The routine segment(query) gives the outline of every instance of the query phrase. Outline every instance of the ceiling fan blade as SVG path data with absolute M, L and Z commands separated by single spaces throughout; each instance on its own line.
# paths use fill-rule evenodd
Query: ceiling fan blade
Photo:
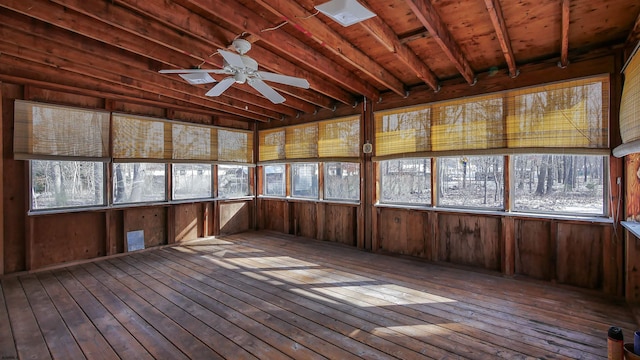
M 221 54 L 224 59 L 230 66 L 238 68 L 244 68 L 245 66 L 241 56 L 235 53 L 220 49 L 217 51 Z
M 260 79 L 256 78 L 253 78 L 248 80 L 249 85 L 259 92 L 268 99 L 275 104 L 283 103 L 286 99 L 278 93 L 272 88 Z
M 269 72 L 259 71 L 257 73 L 261 79 L 282 84 L 289 85 L 301 88 L 308 89 L 310 86 L 307 80 L 305 79 L 289 76 Z
M 236 80 L 232 77 L 228 77 L 224 79 L 223 79 L 205 94 L 207 96 L 218 96 L 220 95 L 232 85 L 235 81 Z

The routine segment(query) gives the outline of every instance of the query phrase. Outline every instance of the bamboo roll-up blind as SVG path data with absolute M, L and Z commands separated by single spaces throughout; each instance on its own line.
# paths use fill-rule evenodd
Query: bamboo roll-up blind
M 324 121 L 318 123 L 318 156 L 321 158 L 346 158 L 351 157 L 355 158 L 359 157 L 360 151 L 360 116 L 353 116 L 351 117 L 341 118 L 332 120 Z
M 603 77 L 578 80 L 543 86 L 508 93 L 510 108 L 506 123 L 508 148 L 539 147 L 564 148 L 608 148 L 608 128 L 609 84 L 608 77 Z
M 619 120 L 621 137 L 623 144 L 614 150 L 614 156 L 621 157 L 633 153 L 640 152 L 640 55 L 639 53 L 640 43 L 624 68 L 624 83 L 620 108 L 620 115 Z
M 112 119 L 113 135 L 113 158 L 118 160 L 135 161 L 167 161 L 171 160 L 173 155 L 172 146 L 171 123 L 160 119 L 121 114 L 113 114 Z
M 310 123 L 312 124 L 307 124 L 288 127 L 285 130 L 285 155 L 287 159 L 316 158 L 318 157 L 318 123 Z
M 427 151 L 431 150 L 430 138 L 431 136 L 431 107 L 428 105 L 423 105 L 407 108 L 376 112 L 375 115 L 375 152 L 376 156 Z
M 210 126 L 205 126 L 190 124 L 172 123 L 172 146 L 173 150 L 172 159 L 197 162 L 198 161 L 213 161 L 217 160 L 218 153 L 217 144 L 217 129 Z
M 14 110 L 14 158 L 19 159 L 33 159 L 56 158 L 67 160 L 108 161 L 109 155 L 109 112 L 81 109 L 26 101 L 16 100 Z
M 249 131 L 225 129 L 217 128 L 218 161 L 228 163 L 253 163 L 253 133 Z
M 452 152 L 485 151 L 509 153 L 515 149 L 537 151 L 541 149 L 608 149 L 609 82 L 608 75 L 594 77 L 506 92 L 407 108 L 375 112 L 375 158 L 380 159 L 395 155 L 403 157 L 427 153 L 433 156 Z
M 487 149 L 504 148 L 505 140 L 503 116 L 503 99 L 499 94 L 468 99 L 463 99 L 435 104 L 432 108 L 431 145 L 433 151 Z
M 263 130 L 259 132 L 259 161 L 281 160 L 285 159 L 285 129 L 280 128 L 278 129 Z

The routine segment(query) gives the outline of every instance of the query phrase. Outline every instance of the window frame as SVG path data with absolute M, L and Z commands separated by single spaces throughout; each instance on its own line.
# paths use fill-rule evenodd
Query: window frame
M 268 164 L 262 164 L 262 187 L 260 195 L 266 197 L 283 198 L 287 197 L 287 183 L 288 179 L 287 172 L 287 163 L 270 163 Z M 266 194 L 267 186 L 267 176 L 266 167 L 269 166 L 282 166 L 283 170 L 282 175 L 283 173 L 283 190 L 282 195 Z
M 515 154 L 509 157 L 510 178 L 509 190 L 510 194 L 509 205 L 510 212 L 515 214 L 547 216 L 553 216 L 574 217 L 579 219 L 590 218 L 608 218 L 611 204 L 607 199 L 611 189 L 610 172 L 610 157 L 604 154 L 555 153 L 528 153 L 524 154 Z M 513 172 L 515 168 L 514 164 L 516 156 L 529 156 L 532 155 L 558 155 L 581 156 L 597 156 L 602 158 L 603 174 L 603 180 L 602 201 L 603 209 L 601 214 L 591 213 L 580 213 L 561 211 L 543 211 L 521 210 L 516 209 L 515 205 L 516 197 L 516 186 L 515 175 Z
M 320 170 L 321 166 L 319 161 L 315 162 L 295 162 L 290 164 L 290 172 L 289 181 L 291 181 L 291 192 L 289 197 L 295 199 L 304 199 L 314 201 L 320 200 L 320 196 L 322 193 L 320 190 L 320 186 L 319 179 L 321 175 Z M 315 179 L 315 184 L 316 192 L 315 196 L 308 196 L 294 195 L 294 191 L 295 186 L 294 179 L 294 167 L 297 165 L 315 165 L 316 174 Z M 313 180 L 310 187 L 312 188 L 314 187 Z
M 171 163 L 159 162 L 145 162 L 137 161 L 133 162 L 129 161 L 113 161 L 109 163 L 111 165 L 110 180 L 111 190 L 109 204 L 112 207 L 129 207 L 142 206 L 152 204 L 164 204 L 169 202 L 170 197 L 169 180 Z M 115 189 L 116 183 L 114 173 L 114 166 L 117 164 L 136 164 L 134 163 L 143 164 L 160 164 L 164 165 L 164 200 L 155 200 L 131 202 L 116 202 L 114 198 L 115 194 Z
M 80 160 L 58 159 L 27 159 L 28 167 L 28 187 L 29 197 L 28 214 L 66 213 L 67 212 L 79 212 L 85 210 L 94 210 L 106 208 L 110 206 L 108 186 L 109 186 L 109 179 L 110 175 L 108 171 L 108 162 Z M 34 182 L 33 169 L 33 161 L 53 161 L 76 162 L 83 162 L 102 163 L 102 204 L 71 206 L 67 206 L 44 208 L 37 209 L 33 207 L 34 201 L 33 180 Z
M 251 193 L 252 188 L 251 183 L 251 175 L 250 166 L 247 164 L 215 164 L 216 168 L 215 171 L 216 175 L 215 184 L 215 200 L 227 200 L 240 199 L 254 196 Z M 243 195 L 233 196 L 220 196 L 220 166 L 237 167 L 243 168 L 243 174 L 245 168 L 247 176 L 246 179 L 247 193 Z
M 322 177 L 323 175 L 322 190 L 318 189 L 319 195 L 322 193 L 322 199 L 328 202 L 340 202 L 355 203 L 360 204 L 361 200 L 361 189 L 362 171 L 360 162 L 352 161 L 329 161 L 321 163 L 323 168 Z M 354 164 L 358 166 L 358 181 L 357 198 L 353 199 L 330 197 L 327 196 L 327 186 L 329 173 L 328 168 L 329 164 L 346 164 Z
M 171 175 L 170 195 L 169 197 L 171 202 L 191 202 L 200 200 L 205 201 L 214 198 L 214 195 L 216 180 L 214 180 L 214 165 L 210 163 L 195 163 L 173 162 L 170 163 Z M 176 198 L 175 195 L 175 186 L 176 182 L 175 175 L 176 174 L 175 167 L 177 165 L 206 165 L 210 167 L 210 174 L 209 181 L 210 187 L 208 196 L 200 197 Z
M 378 161 L 378 171 L 376 171 L 380 184 L 380 188 L 378 197 L 376 203 L 382 205 L 406 207 L 432 208 L 434 207 L 433 190 L 433 165 L 434 157 L 419 157 L 409 158 L 400 157 L 396 158 L 386 159 Z M 430 190 L 429 198 L 430 202 L 429 203 L 423 202 L 417 202 L 395 201 L 383 200 L 384 177 L 382 173 L 382 163 L 387 161 L 424 160 L 429 160 L 430 174 L 429 180 Z

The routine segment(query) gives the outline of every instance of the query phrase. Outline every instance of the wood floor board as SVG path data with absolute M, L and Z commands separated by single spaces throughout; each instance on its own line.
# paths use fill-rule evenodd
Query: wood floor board
M 99 331 L 117 354 L 119 358 L 126 359 L 132 359 L 134 358 L 143 360 L 154 359 L 151 355 L 100 301 L 87 289 L 68 271 L 62 270 L 52 273 L 56 278 L 65 288 L 70 295 L 79 306 L 90 322 L 83 325 L 94 326 L 97 331 Z
M 471 271 L 467 268 L 361 251 L 352 247 L 273 232 L 248 232 L 219 238 L 210 238 L 43 271 L 2 277 L 0 289 L 0 325 L 0 354 L 3 358 L 178 359 L 527 359 L 607 359 L 606 333 L 610 326 L 621 326 L 628 343 L 638 326 L 630 308 L 620 299 L 607 297 L 595 291 L 517 278 L 507 278 L 491 272 Z
M 392 319 L 379 320 L 377 314 L 363 310 L 356 306 L 351 306 L 351 302 L 338 303 L 336 298 L 326 299 L 326 301 L 304 301 L 305 307 L 292 309 L 299 313 L 305 313 L 304 309 L 315 308 L 321 313 L 330 313 L 335 322 L 324 325 L 330 328 L 336 327 L 335 321 L 348 321 L 354 325 L 342 331 L 347 332 L 351 329 L 356 329 L 361 341 L 366 342 L 370 341 L 372 337 L 379 337 L 388 342 L 400 340 L 397 344 L 413 350 L 419 353 L 423 353 L 435 358 L 449 354 L 456 351 L 457 355 L 476 357 L 481 354 L 486 356 L 490 353 L 477 353 L 477 349 L 466 349 L 463 343 L 452 342 L 447 340 L 437 341 L 437 336 L 430 336 L 430 342 L 425 342 L 412 338 L 408 331 L 388 330 L 386 326 L 400 328 L 402 323 Z M 293 303 L 298 299 L 308 299 L 319 298 L 318 294 L 309 291 L 302 287 L 296 287 L 289 284 L 276 288 L 275 295 L 280 296 L 289 293 L 293 294 L 291 298 Z M 228 277 L 230 282 L 240 283 L 244 286 L 255 286 L 258 290 L 260 283 L 274 283 L 270 278 L 251 281 L 249 276 L 243 275 L 236 277 Z M 216 280 L 225 281 L 225 275 L 221 275 L 220 271 L 216 271 Z M 276 297 L 269 297 L 269 302 L 282 302 Z M 399 358 L 408 358 L 404 355 L 417 356 L 412 353 L 405 353 Z M 171 250 L 159 253 L 170 257 Z M 198 261 L 193 259 L 184 259 L 180 262 L 185 266 L 185 261 Z M 409 326 L 416 322 L 411 320 L 403 324 Z M 306 292 L 310 296 L 300 296 L 294 294 L 302 294 Z M 378 318 L 378 323 L 369 322 Z M 318 316 L 311 316 L 317 321 Z M 267 286 L 273 289 L 274 286 Z M 385 347 L 380 350 L 385 351 Z M 442 348 L 435 345 L 439 344 Z
M 94 277 L 82 266 L 78 266 L 70 269 L 75 278 L 79 280 L 88 291 L 100 301 L 108 310 L 137 340 L 154 358 L 188 359 L 187 356 L 172 344 L 166 337 L 171 335 L 157 330 L 142 317 L 132 308 L 135 304 L 129 304 L 123 301 L 115 294 L 99 279 Z
M 6 301 L 13 334 L 19 358 L 50 359 L 51 355 L 48 348 L 26 294 L 20 282 L 17 278 L 7 278 L 2 281 Z
M 537 349 L 541 354 L 543 351 L 521 343 L 508 342 L 504 334 L 492 336 L 476 332 L 473 336 L 461 336 L 453 330 L 447 328 L 447 324 L 455 321 L 432 316 L 419 318 L 394 312 L 393 308 L 403 309 L 407 306 L 398 306 L 394 303 L 388 302 L 384 304 L 359 300 L 362 294 L 355 291 L 338 291 L 356 285 L 360 291 L 366 286 L 373 285 L 376 289 L 369 294 L 365 294 L 367 299 L 375 299 L 376 292 L 385 289 L 388 285 L 383 286 L 377 285 L 371 278 L 367 284 L 362 277 L 346 276 L 342 275 L 337 277 L 325 276 L 317 280 L 312 280 L 311 288 L 316 286 L 315 295 L 322 289 L 321 281 L 331 283 L 330 289 L 338 289 L 329 291 L 332 301 L 344 301 L 340 306 L 348 306 L 353 303 L 359 303 L 360 307 L 352 307 L 346 310 L 351 313 L 359 313 L 362 318 L 370 319 L 378 317 L 381 312 L 387 313 L 387 317 L 380 320 L 378 326 L 404 326 L 402 337 L 410 337 L 417 334 L 411 332 L 420 326 L 415 323 L 421 324 L 423 329 L 431 326 L 434 333 L 429 335 L 429 341 L 435 345 L 443 347 L 448 352 L 456 351 L 462 356 L 479 357 L 477 351 L 483 348 L 486 355 L 491 355 L 497 358 L 507 358 L 518 357 L 523 355 L 510 349 L 528 350 L 533 354 Z M 273 269 L 280 272 L 285 271 L 289 274 L 294 274 L 288 277 L 294 279 L 286 283 L 285 287 L 292 288 L 294 283 L 299 283 L 302 287 L 297 287 L 298 291 L 314 291 L 304 289 L 305 282 L 295 276 L 296 270 L 282 270 L 288 265 L 279 261 L 288 261 L 283 257 L 279 260 L 266 252 L 262 257 L 253 257 L 249 262 L 247 258 L 238 258 L 232 259 L 235 264 L 240 264 L 247 269 L 260 269 L 260 274 L 268 274 Z M 308 276 L 308 272 L 303 269 L 298 269 L 301 277 Z M 172 249 L 168 249 L 158 254 L 166 254 L 171 253 Z M 469 343 L 474 343 L 473 349 L 465 349 Z M 492 327 L 500 328 L 501 324 L 486 325 Z M 265 276 L 262 282 L 272 279 Z M 220 279 L 220 274 L 216 271 L 216 277 Z M 372 309 L 371 311 L 361 310 L 360 309 Z M 259 259 L 269 259 L 262 262 Z M 192 257 L 185 261 L 191 261 Z M 336 318 L 342 318 L 339 314 Z M 283 278 L 279 275 L 278 280 Z M 443 332 L 449 334 L 444 336 Z
M 205 287 L 191 281 L 185 281 L 183 275 L 172 273 L 178 277 L 168 276 L 163 272 L 154 267 L 145 264 L 147 263 L 133 260 L 137 266 L 146 266 L 146 273 L 162 284 L 191 300 L 199 307 L 208 311 L 223 321 L 217 328 L 223 329 L 227 332 L 235 330 L 233 326 L 237 326 L 252 337 L 268 345 L 264 349 L 274 348 L 292 358 L 315 358 L 321 356 L 306 347 L 292 340 L 287 336 L 275 331 L 249 316 L 245 315 L 234 307 L 237 301 L 224 302 L 218 297 L 216 292 L 209 292 Z M 260 343 L 249 339 L 244 339 L 244 334 L 236 334 L 231 338 L 240 343 L 249 342 L 249 344 L 260 346 Z M 273 358 L 277 358 L 280 354 L 272 353 Z
M 316 309 L 320 308 L 320 312 L 313 309 L 313 305 L 304 306 L 284 296 L 290 292 L 280 290 L 275 293 L 259 288 L 260 280 L 251 281 L 249 277 L 242 275 L 237 278 L 230 276 L 235 272 L 217 268 L 215 272 L 215 280 L 238 288 L 251 289 L 250 292 L 257 295 L 266 303 L 275 305 L 284 310 L 284 314 L 289 313 L 294 313 L 327 329 L 343 335 L 334 339 L 339 342 L 341 347 L 346 348 L 353 346 L 353 341 L 348 341 L 346 337 L 351 336 L 356 340 L 366 345 L 379 350 L 384 353 L 401 358 L 413 358 L 418 359 L 426 356 L 419 353 L 425 350 L 423 343 L 411 352 L 409 348 L 404 349 L 385 339 L 366 332 L 364 322 L 358 322 L 353 326 L 344 321 L 345 317 L 352 316 L 347 313 L 332 312 L 330 307 L 315 307 Z M 159 252 L 154 255 L 163 255 L 168 259 L 174 259 L 191 269 L 205 273 L 211 266 L 211 262 L 203 259 L 204 263 L 198 264 L 195 258 L 193 262 L 189 260 L 174 256 L 175 254 L 166 253 L 162 254 Z M 367 353 L 360 353 L 364 357 Z M 296 299 L 301 297 L 292 296 Z M 272 285 L 267 287 L 273 289 Z
M 167 275 L 183 279 L 184 283 L 190 285 L 195 289 L 199 289 L 207 294 L 228 304 L 246 316 L 250 316 L 265 326 L 289 338 L 296 343 L 306 347 L 319 354 L 324 354 L 331 359 L 358 359 L 357 355 L 339 347 L 315 334 L 281 319 L 268 311 L 267 304 L 256 298 L 252 301 L 239 292 L 231 288 L 223 286 L 218 282 L 202 274 L 192 271 L 178 263 L 163 263 L 162 265 L 153 263 L 156 268 Z M 145 262 L 144 254 L 138 254 L 135 259 Z
M 104 338 L 100 331 L 94 326 L 81 309 L 58 280 L 50 272 L 45 272 L 37 275 L 51 301 L 55 306 L 64 324 L 75 339 L 82 352 L 87 359 L 118 359 L 118 356 L 113 349 Z
M 214 354 L 207 355 L 213 358 L 256 359 L 257 358 L 249 353 L 240 346 L 234 343 L 206 323 L 204 319 L 200 318 L 198 313 L 192 314 L 187 311 L 188 305 L 184 302 L 173 303 L 170 298 L 163 296 L 162 290 L 157 290 L 157 281 L 138 270 L 121 259 L 112 259 L 114 260 L 100 262 L 96 264 L 109 273 L 114 273 L 121 272 L 128 275 L 117 278 L 132 289 L 169 317 L 176 320 L 178 324 L 188 331 L 194 337 L 198 339 L 212 349 L 217 349 L 220 355 Z M 268 356 L 273 354 L 267 352 L 263 352 L 258 355 Z M 225 329 L 220 326 L 219 329 Z
M 7 303 L 4 293 L 4 285 L 0 282 L 0 324 L 5 324 L 0 327 L 0 358 L 7 359 L 17 359 L 18 353 L 14 340 L 14 336 L 12 330 Z
M 538 327 L 542 324 L 532 322 L 521 324 L 512 324 L 513 315 L 507 316 L 493 310 L 489 310 L 476 306 L 467 310 L 458 308 L 461 306 L 468 307 L 462 302 L 441 301 L 445 298 L 422 297 L 429 294 L 422 291 L 412 291 L 422 298 L 411 300 L 416 303 L 398 307 L 400 311 L 409 315 L 415 314 L 430 323 L 459 323 L 463 320 L 467 322 L 479 317 L 474 315 L 479 312 L 484 313 L 481 317 L 486 323 L 474 322 L 475 327 L 491 332 L 497 332 L 496 336 L 484 336 L 485 339 L 495 345 L 502 343 L 508 348 L 521 349 L 526 348 L 526 345 L 513 346 L 513 342 L 504 342 L 509 338 L 516 338 L 520 329 L 527 332 L 519 335 L 528 337 L 526 341 L 536 343 L 536 337 L 541 337 L 538 342 L 540 346 L 546 347 L 548 351 L 562 351 L 568 356 L 576 356 L 576 353 L 590 353 L 594 348 L 588 344 L 600 338 L 579 339 L 580 343 L 576 341 L 575 337 L 569 342 L 564 343 L 563 338 L 558 336 L 564 334 L 546 334 L 538 331 L 538 329 L 528 330 L 532 326 Z M 374 289 L 369 291 L 366 284 L 358 287 L 358 291 L 352 291 L 353 301 L 359 301 L 359 297 L 363 292 L 367 295 L 366 299 L 372 299 L 381 298 L 377 302 L 369 303 L 370 307 L 381 306 L 380 300 L 384 300 L 387 307 L 405 303 L 412 289 L 407 287 L 402 287 L 402 294 L 394 294 L 393 285 L 385 286 L 372 285 Z M 355 279 L 346 278 L 344 272 L 336 273 L 335 269 L 326 269 L 326 272 L 316 275 L 327 281 L 338 283 L 343 283 L 347 286 L 331 288 L 348 293 L 349 284 Z M 425 314 L 439 314 L 444 318 L 440 319 L 431 316 L 425 319 Z M 247 268 L 266 268 L 258 264 L 252 265 L 248 263 Z M 273 258 L 269 258 L 271 267 L 279 269 L 279 265 L 273 263 Z M 451 309 L 448 315 L 435 307 Z M 575 353 L 567 351 L 564 347 L 576 347 Z M 482 338 L 484 334 L 478 334 L 473 337 Z M 499 317 L 508 317 L 503 322 Z M 255 257 L 253 261 L 259 261 L 260 257 Z M 288 270 L 287 274 L 296 274 Z M 395 303 L 391 301 L 397 295 Z M 461 330 L 457 325 L 455 330 Z M 299 282 L 299 278 L 292 281 Z M 418 308 L 412 312 L 411 308 Z M 452 336 L 459 336 L 454 332 Z M 547 329 L 551 332 L 555 329 Z M 332 276 L 332 272 L 337 274 Z M 465 340 L 461 339 L 462 344 Z

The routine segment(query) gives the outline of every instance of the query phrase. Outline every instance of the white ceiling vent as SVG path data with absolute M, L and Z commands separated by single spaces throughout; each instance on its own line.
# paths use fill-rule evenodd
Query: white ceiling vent
M 346 27 L 359 22 L 366 20 L 377 15 L 363 6 L 356 0 L 333 0 L 314 7 L 319 11 L 342 25 Z

